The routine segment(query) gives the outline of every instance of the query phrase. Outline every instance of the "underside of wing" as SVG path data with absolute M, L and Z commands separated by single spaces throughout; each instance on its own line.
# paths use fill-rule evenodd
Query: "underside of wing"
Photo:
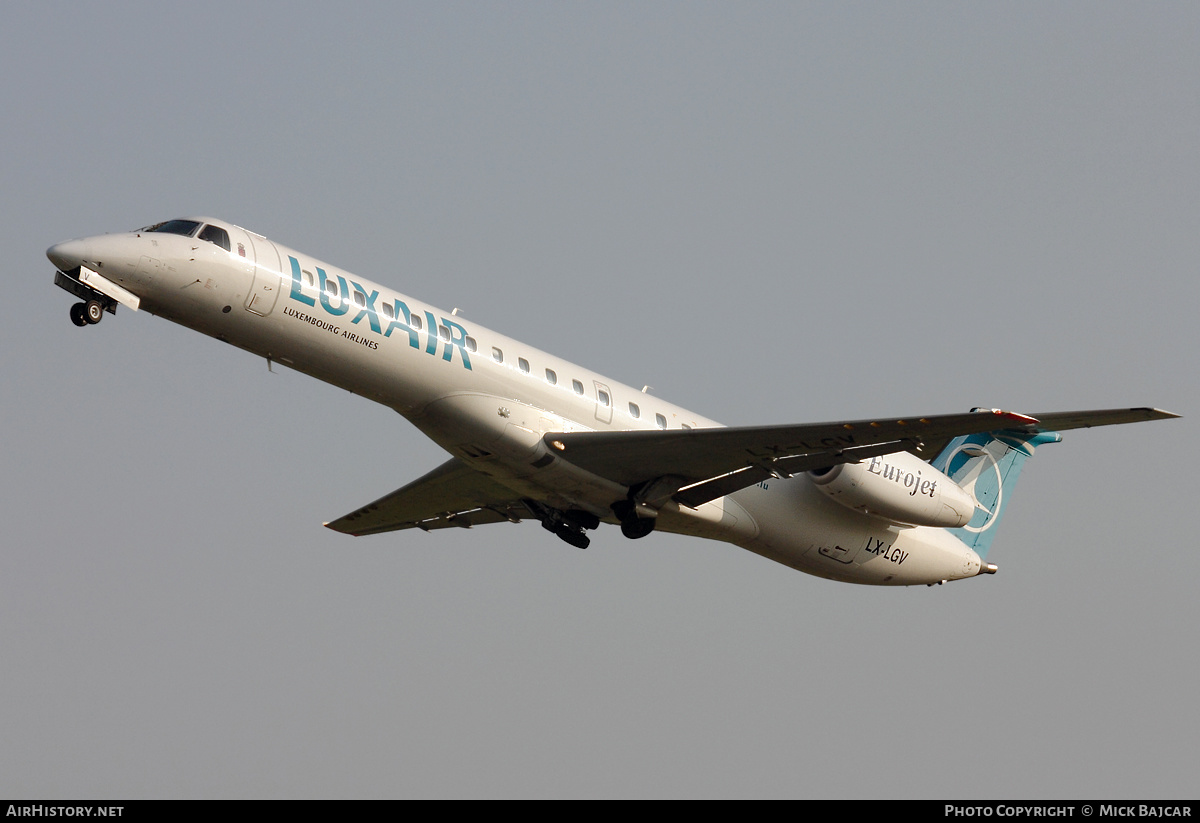
M 760 427 L 712 428 L 690 430 L 558 433 L 545 434 L 544 440 L 553 453 L 589 472 L 633 488 L 653 487 L 653 497 L 666 498 L 694 507 L 772 477 L 787 476 L 898 451 L 910 451 L 928 460 L 955 436 L 1009 429 L 1030 431 L 1072 428 L 1168 418 L 1176 415 L 1154 409 L 1141 408 L 1057 413 L 1034 417 L 999 410 L 979 409 L 960 414 Z
M 891 452 L 917 448 L 929 439 L 1038 424 L 1036 419 L 1023 415 L 991 410 L 961 414 L 775 426 L 605 432 L 548 433 L 543 439 L 555 454 L 582 468 L 625 485 L 633 485 L 652 476 L 671 474 L 695 483 L 754 465 L 770 469 L 782 460 L 804 455 L 825 455 L 832 458 L 848 449 L 892 443 Z
M 924 442 L 968 433 L 1037 425 L 1035 419 L 1014 413 L 990 410 L 962 414 L 758 427 L 711 428 L 664 431 L 549 433 L 543 439 L 554 454 L 590 472 L 632 488 L 654 482 L 658 499 L 669 497 L 692 507 L 772 477 L 787 476 L 882 454 L 910 450 L 925 457 Z
M 325 524 L 329 529 L 356 536 L 413 528 L 427 530 L 454 527 L 464 528 L 498 522 L 516 522 L 531 514 L 514 492 L 457 459 L 451 459 L 421 478 L 351 513 Z
M 613 510 L 623 522 L 642 505 L 656 509 L 669 500 L 694 508 L 772 477 L 784 477 L 904 450 L 931 460 L 956 436 L 1004 430 L 1050 431 L 1172 418 L 1178 416 L 1152 407 L 1048 413 L 1034 417 L 996 410 L 977 410 L 962 414 L 777 426 L 670 430 L 550 433 L 543 436 L 550 453 L 592 474 L 629 488 L 629 501 L 613 501 Z M 523 500 L 517 493 L 459 460 L 451 459 L 420 479 L 326 525 L 330 529 L 357 536 L 411 528 L 427 530 L 517 521 L 532 517 L 545 520 L 546 508 L 533 500 Z

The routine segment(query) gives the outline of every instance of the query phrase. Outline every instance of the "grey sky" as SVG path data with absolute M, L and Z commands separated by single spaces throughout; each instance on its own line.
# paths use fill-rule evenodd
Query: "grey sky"
M 1200 152 L 1200 13 L 1194 4 L 433 3 L 325 5 L 212 2 L 180 12 L 154 4 L 10 3 L 0 33 L 1 242 L 18 289 L 0 328 L 4 357 L 0 491 L 6 525 L 0 561 L 0 795 L 45 797 L 660 796 L 1195 798 L 1198 733 L 1194 504 Z M 659 534 L 635 543 L 606 528 L 580 553 L 531 524 L 350 539 L 319 525 L 428 471 L 443 455 L 395 413 L 161 320 L 124 311 L 95 328 L 75 329 L 43 251 L 53 242 L 189 214 L 214 214 L 587 366 L 731 424 L 798 422 L 1000 406 L 1022 412 L 1157 404 L 1185 420 L 1071 433 L 1029 462 L 989 557 L 1000 574 L 935 588 L 888 590 L 827 583 L 725 545 Z

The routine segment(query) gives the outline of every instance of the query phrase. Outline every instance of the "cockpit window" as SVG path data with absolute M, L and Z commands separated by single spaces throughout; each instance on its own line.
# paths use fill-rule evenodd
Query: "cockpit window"
M 231 251 L 231 247 L 229 235 L 224 229 L 214 225 L 208 225 L 199 233 L 199 239 L 205 240 L 223 248 L 227 251 Z
M 201 224 L 197 221 L 175 219 L 148 226 L 137 231 L 150 233 L 151 232 L 176 234 L 188 237 L 192 237 Z

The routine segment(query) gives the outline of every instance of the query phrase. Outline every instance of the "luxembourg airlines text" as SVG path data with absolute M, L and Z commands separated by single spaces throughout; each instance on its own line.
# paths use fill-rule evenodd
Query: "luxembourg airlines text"
M 442 360 L 451 363 L 457 351 L 464 369 L 472 370 L 468 346 L 468 332 L 462 325 L 446 317 L 438 319 L 429 311 L 423 311 L 424 323 L 402 300 L 382 301 L 387 328 L 383 328 L 376 303 L 380 300 L 380 292 L 339 275 L 331 278 L 322 267 L 315 267 L 317 297 L 304 293 L 304 276 L 306 272 L 295 257 L 289 256 L 292 277 L 289 298 L 305 306 L 315 308 L 318 302 L 325 313 L 332 317 L 347 317 L 352 308 L 359 309 L 348 322 L 354 326 L 366 317 L 367 323 L 363 331 L 389 339 L 397 329 L 407 333 L 410 347 L 421 349 L 419 329 L 423 327 L 426 339 L 424 349 L 427 354 L 436 355 L 442 342 Z M 284 309 L 284 314 L 333 332 L 373 349 L 379 349 L 378 343 L 366 336 L 347 331 L 310 315 L 289 308 Z

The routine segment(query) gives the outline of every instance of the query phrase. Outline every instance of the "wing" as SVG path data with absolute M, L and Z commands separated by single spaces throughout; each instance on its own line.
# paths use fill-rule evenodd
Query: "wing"
M 516 522 L 530 513 L 514 492 L 455 458 L 448 461 L 419 479 L 366 506 L 324 525 L 333 530 L 356 536 L 413 528 L 428 530 L 452 527 L 467 527 L 500 522 Z
M 637 490 L 639 501 L 659 505 L 670 498 L 693 508 L 772 477 L 786 476 L 904 450 L 932 459 L 955 436 L 999 430 L 1058 430 L 1177 417 L 1171 413 L 1149 408 L 1050 413 L 1033 417 L 996 410 L 978 410 L 964 414 L 782 426 L 671 430 L 550 433 L 543 437 L 551 453 L 598 476 Z M 534 515 L 515 492 L 455 458 L 421 478 L 364 507 L 326 524 L 327 528 L 357 536 L 411 528 L 427 530 L 517 521 Z
M 673 474 L 693 483 L 752 466 L 775 470 L 781 461 L 796 457 L 819 457 L 817 464 L 850 449 L 890 444 L 889 452 L 919 447 L 926 440 L 1037 424 L 1037 419 L 1007 412 L 993 411 L 937 416 L 849 421 L 781 426 L 599 432 L 549 433 L 543 438 L 552 452 L 577 466 L 624 485 L 633 485 L 659 475 Z
M 550 433 L 543 438 L 553 453 L 590 472 L 630 487 L 653 487 L 647 498 L 651 502 L 672 499 L 692 507 L 772 477 L 785 476 L 906 449 L 928 459 L 936 455 L 944 444 L 961 435 L 1008 429 L 1061 429 L 1169 418 L 1176 414 L 1143 408 L 1046 414 L 1038 418 L 997 410 L 976 410 L 964 414 L 834 422 L 802 425 L 658 431 Z

